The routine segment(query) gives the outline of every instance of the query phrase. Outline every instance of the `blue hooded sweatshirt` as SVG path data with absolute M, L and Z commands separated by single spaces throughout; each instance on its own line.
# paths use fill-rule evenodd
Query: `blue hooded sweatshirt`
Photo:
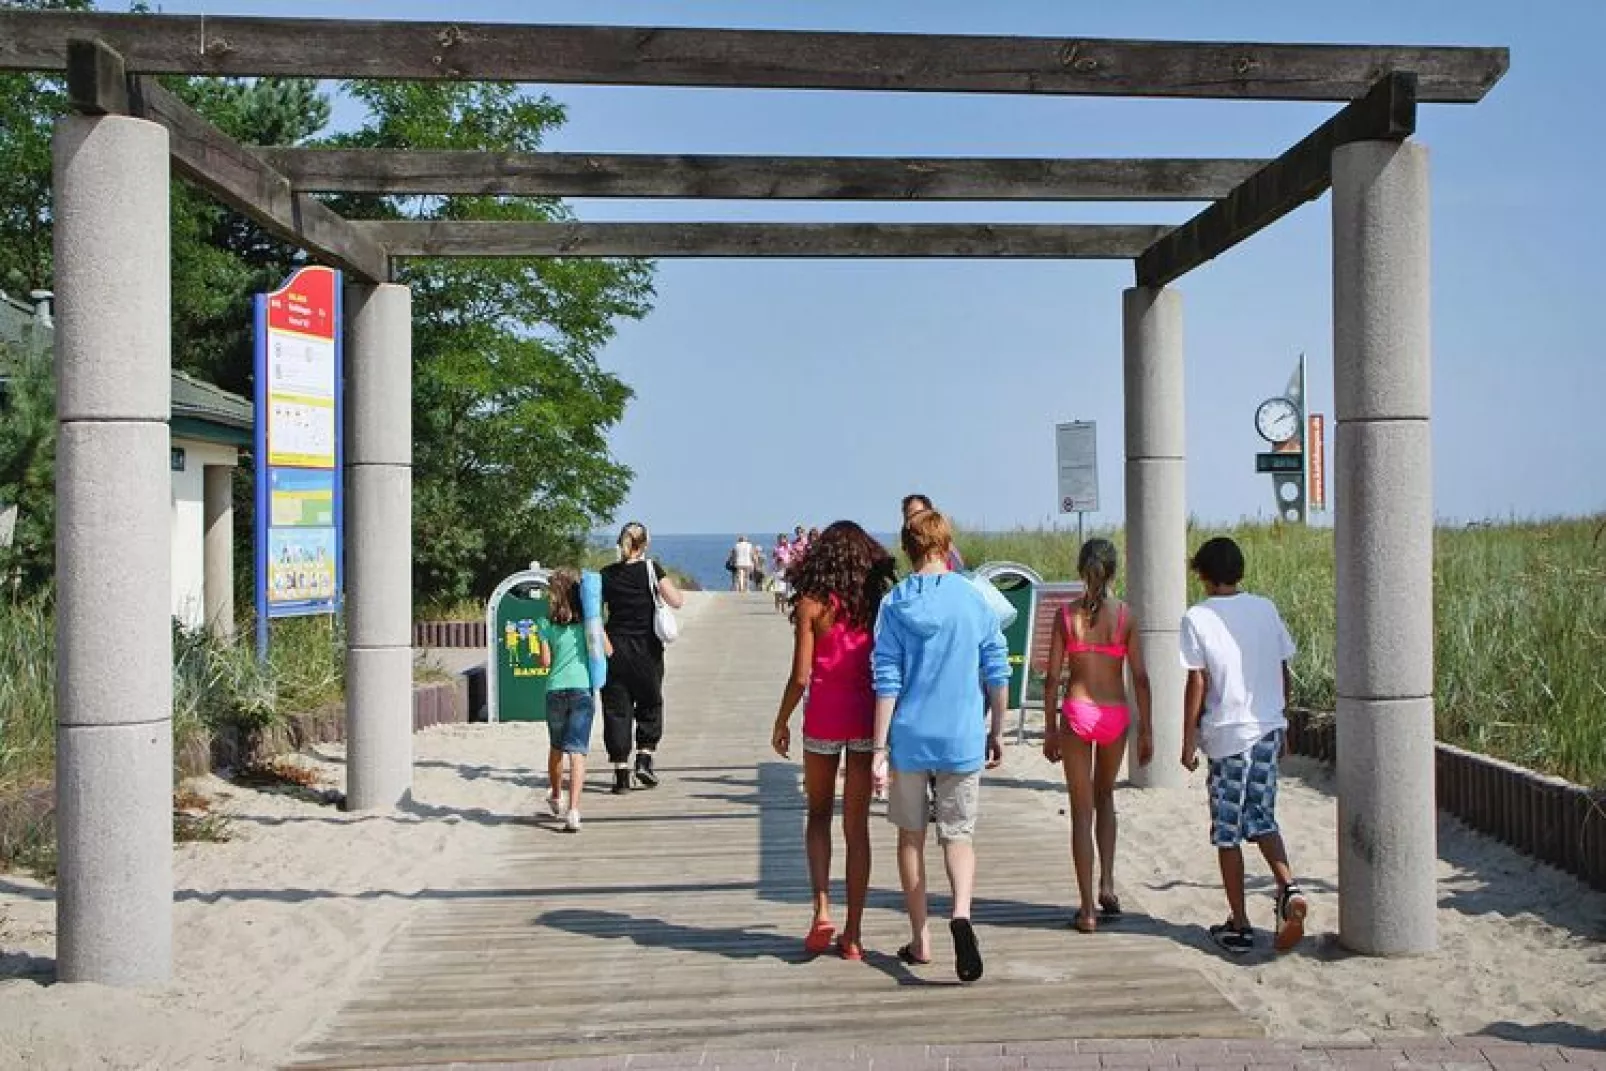
M 876 626 L 873 665 L 875 695 L 898 699 L 889 733 L 889 764 L 893 770 L 967 773 L 981 769 L 985 761 L 986 723 L 985 688 L 1007 685 L 1011 675 L 1005 641 L 994 612 L 970 580 L 956 573 L 909 576 L 883 600 Z

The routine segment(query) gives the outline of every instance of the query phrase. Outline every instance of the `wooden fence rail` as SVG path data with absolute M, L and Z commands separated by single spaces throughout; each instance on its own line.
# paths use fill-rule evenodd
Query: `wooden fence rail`
M 1478 832 L 1484 833 L 1536 859 L 1578 877 L 1596 889 L 1606 891 L 1606 790 L 1592 790 L 1556 777 L 1542 775 L 1507 762 L 1440 742 L 1436 746 L 1436 793 L 1438 806 Z M 1292 752 L 1326 762 L 1336 762 L 1338 746 L 1336 723 L 1332 715 L 1291 710 L 1289 740 Z

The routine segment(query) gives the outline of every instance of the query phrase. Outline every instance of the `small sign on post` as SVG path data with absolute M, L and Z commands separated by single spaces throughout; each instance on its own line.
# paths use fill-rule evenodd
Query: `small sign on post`
M 1061 513 L 1075 513 L 1078 517 L 1078 534 L 1080 543 L 1084 514 L 1099 510 L 1099 487 L 1096 436 L 1096 421 L 1075 421 L 1056 425 L 1056 436 L 1058 475 L 1058 494 Z
M 327 267 L 307 266 L 296 272 L 280 290 L 255 296 L 256 548 L 256 598 L 258 654 L 265 659 L 271 618 L 338 613 L 343 583 L 343 543 L 341 351 L 342 347 L 340 273 Z
M 1315 511 L 1326 511 L 1325 482 L 1325 419 L 1323 414 L 1311 414 L 1308 419 L 1308 431 L 1306 445 L 1306 455 L 1308 459 L 1308 508 Z

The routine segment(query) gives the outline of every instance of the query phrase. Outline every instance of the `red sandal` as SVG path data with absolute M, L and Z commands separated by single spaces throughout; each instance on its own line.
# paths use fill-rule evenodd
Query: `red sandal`
M 844 936 L 837 939 L 837 948 L 841 958 L 847 961 L 863 961 L 864 953 L 861 943 L 857 941 L 850 941 Z
M 807 952 L 815 955 L 822 954 L 830 950 L 836 930 L 830 922 L 816 921 L 811 927 L 805 939 L 804 946 Z

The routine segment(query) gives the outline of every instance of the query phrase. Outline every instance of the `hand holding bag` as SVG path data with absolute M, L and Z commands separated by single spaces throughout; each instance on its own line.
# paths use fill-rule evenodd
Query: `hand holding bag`
M 678 623 L 673 612 L 664 602 L 659 587 L 659 578 L 654 564 L 649 558 L 646 562 L 652 598 L 655 604 L 654 621 L 654 630 L 660 641 L 666 646 L 673 644 L 679 635 Z

